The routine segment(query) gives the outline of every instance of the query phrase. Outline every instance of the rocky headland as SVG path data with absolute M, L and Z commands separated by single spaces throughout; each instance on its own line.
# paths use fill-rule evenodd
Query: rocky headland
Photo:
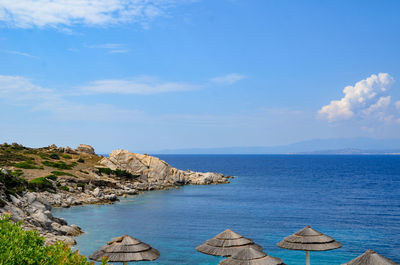
M 42 148 L 30 148 L 15 144 L 0 144 L 0 213 L 10 213 L 13 221 L 22 221 L 25 229 L 37 230 L 40 234 L 46 238 L 47 243 L 53 243 L 59 240 L 71 245 L 75 244 L 74 236 L 81 234 L 82 230 L 77 226 L 68 224 L 66 220 L 52 216 L 51 207 L 68 207 L 86 204 L 103 204 L 117 202 L 119 196 L 134 195 L 144 191 L 176 188 L 183 185 L 201 185 L 229 183 L 229 176 L 211 172 L 204 173 L 176 169 L 165 162 L 155 157 L 147 155 L 132 153 L 126 150 L 113 150 L 108 157 L 99 156 L 95 152 L 94 148 L 88 145 L 80 145 L 76 148 L 51 146 Z

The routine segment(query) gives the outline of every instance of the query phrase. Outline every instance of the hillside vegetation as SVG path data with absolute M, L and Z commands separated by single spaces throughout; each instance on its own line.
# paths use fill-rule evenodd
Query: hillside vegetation
M 91 262 L 88 262 L 85 256 L 79 254 L 77 251 L 73 252 L 67 245 L 62 242 L 58 242 L 53 245 L 44 245 L 44 237 L 40 237 L 37 231 L 26 231 L 21 228 L 21 223 L 13 223 L 7 215 L 0 215 L 0 264 L 5 265 L 19 265 L 24 264 L 39 265 L 84 265 L 95 264 Z M 106 259 L 101 264 L 107 264 Z

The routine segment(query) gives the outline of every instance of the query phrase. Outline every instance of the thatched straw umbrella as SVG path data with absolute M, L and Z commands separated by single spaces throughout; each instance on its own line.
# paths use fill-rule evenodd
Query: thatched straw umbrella
M 205 254 L 216 256 L 224 256 L 222 257 L 230 256 L 245 248 L 253 247 L 262 251 L 262 247 L 256 244 L 250 239 L 246 238 L 241 235 L 234 232 L 228 229 L 223 232 L 208 240 L 204 243 L 196 248 L 196 250 Z
M 279 258 L 274 257 L 270 256 L 263 252 L 254 248 L 250 247 L 242 250 L 228 258 L 220 262 L 219 265 L 285 265 L 281 259 Z
M 333 238 L 323 234 L 320 232 L 315 230 L 309 226 L 304 227 L 304 228 L 290 236 L 286 237 L 280 242 L 277 245 L 282 248 L 293 250 L 301 250 L 306 251 L 306 264 L 310 265 L 310 251 L 325 251 L 339 248 L 343 245 L 333 239 Z
M 129 236 L 130 235 L 125 235 L 114 239 L 89 256 L 90 260 L 101 261 L 102 257 L 107 257 L 110 262 L 122 262 L 126 265 L 126 262 L 141 261 L 149 261 L 157 259 L 160 255 L 159 251 L 144 243 L 139 240 Z
M 365 253 L 358 257 L 342 265 L 398 265 L 398 263 L 396 263 L 380 255 L 374 251 L 372 250 L 367 250 Z

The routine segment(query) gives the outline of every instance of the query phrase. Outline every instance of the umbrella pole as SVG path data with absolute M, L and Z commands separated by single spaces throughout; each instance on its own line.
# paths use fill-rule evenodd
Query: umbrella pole
M 310 265 L 310 251 L 306 251 L 306 265 Z

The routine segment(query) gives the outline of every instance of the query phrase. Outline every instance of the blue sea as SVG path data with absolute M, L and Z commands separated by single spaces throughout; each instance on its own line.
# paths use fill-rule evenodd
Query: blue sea
M 276 242 L 308 225 L 334 238 L 343 244 L 342 248 L 335 250 L 311 253 L 311 264 L 320 265 L 330 265 L 341 264 L 358 256 L 367 250 L 372 249 L 400 264 L 400 156 L 269 155 L 160 155 L 159 157 L 177 168 L 199 171 L 213 171 L 235 176 L 230 184 L 203 186 L 189 186 L 163 191 L 151 191 L 124 199 L 113 205 L 94 205 L 53 209 L 54 215 L 65 218 L 71 224 L 76 224 L 86 232 L 77 238 L 77 247 L 81 254 L 89 255 L 114 237 L 128 234 L 149 244 L 161 252 L 160 258 L 152 262 L 143 262 L 135 264 L 161 264 L 165 265 L 188 264 L 217 264 L 222 258 L 210 256 L 196 252 L 195 247 L 203 242 L 228 228 L 252 239 L 263 247 L 265 252 L 270 255 L 280 257 L 287 265 L 296 265 L 305 264 L 305 252 L 281 249 L 276 246 Z

